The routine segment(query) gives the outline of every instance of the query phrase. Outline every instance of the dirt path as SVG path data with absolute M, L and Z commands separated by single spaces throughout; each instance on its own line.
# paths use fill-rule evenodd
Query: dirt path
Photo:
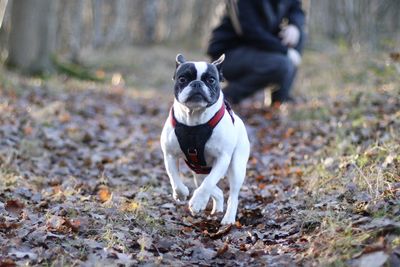
M 156 97 L 144 98 L 118 86 L 99 89 L 95 86 L 82 84 L 75 88 L 75 82 L 67 81 L 61 90 L 53 88 L 52 84 L 18 77 L 17 81 L 3 80 L 0 95 L 0 266 L 25 265 L 121 265 L 216 266 L 275 266 L 341 264 L 361 266 L 365 261 L 395 265 L 400 262 L 400 157 L 400 111 L 399 88 L 390 76 L 380 81 L 377 74 L 373 90 L 356 90 L 340 94 L 322 93 L 316 98 L 305 98 L 287 111 L 279 114 L 253 104 L 245 104 L 237 111 L 246 121 L 250 135 L 252 150 L 247 179 L 241 191 L 238 220 L 235 226 L 220 228 L 218 222 L 222 217 L 205 214 L 200 217 L 191 217 L 186 203 L 174 203 L 164 167 L 158 140 L 162 125 L 168 113 L 169 104 Z M 193 189 L 192 179 L 185 179 L 186 183 Z M 222 180 L 221 187 L 227 189 L 227 184 Z

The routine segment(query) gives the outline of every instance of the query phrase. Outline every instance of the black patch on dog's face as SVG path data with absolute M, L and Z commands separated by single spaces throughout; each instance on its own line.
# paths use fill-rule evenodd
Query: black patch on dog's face
M 215 103 L 218 99 L 220 94 L 220 87 L 219 74 L 217 69 L 214 65 L 210 64 L 207 63 L 207 69 L 201 76 L 201 81 L 203 81 L 208 88 L 209 89 L 211 101 L 210 100 L 209 105 L 211 105 Z
M 179 65 L 176 70 L 175 76 L 175 82 L 174 91 L 175 97 L 179 102 L 179 96 L 184 89 L 189 86 L 194 95 L 199 93 L 203 97 L 195 97 L 191 98 L 189 93 L 189 97 L 187 98 L 187 102 L 190 101 L 194 102 L 199 101 L 206 101 L 208 107 L 215 103 L 218 99 L 220 94 L 220 89 L 219 72 L 216 67 L 212 64 L 207 63 L 207 67 L 205 71 L 201 75 L 200 80 L 197 80 L 197 73 L 198 71 L 195 64 L 190 62 L 186 62 Z M 204 94 L 203 89 L 199 92 L 198 88 L 196 88 L 199 84 L 204 85 L 208 91 L 207 95 Z
M 179 94 L 191 81 L 196 80 L 197 75 L 197 71 L 194 64 L 192 63 L 184 63 L 178 66 L 177 67 L 176 72 L 174 76 L 175 78 L 175 85 L 174 89 L 175 97 L 177 100 Z

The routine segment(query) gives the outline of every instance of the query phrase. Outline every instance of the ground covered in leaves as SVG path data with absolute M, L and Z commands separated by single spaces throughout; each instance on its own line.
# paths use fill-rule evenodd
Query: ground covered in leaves
M 309 51 L 306 55 L 296 89 L 298 103 L 278 111 L 266 108 L 260 95 L 234 108 L 247 124 L 252 147 L 247 178 L 240 195 L 240 204 L 236 225 L 220 228 L 221 215 L 210 216 L 209 211 L 198 217 L 191 217 L 185 202 L 175 204 L 164 168 L 158 139 L 172 99 L 172 93 L 168 91 L 172 69 L 165 73 L 163 86 L 146 84 L 158 90 L 138 90 L 127 65 L 98 70 L 111 82 L 99 83 L 84 82 L 61 76 L 45 80 L 29 78 L 2 70 L 0 93 L 0 266 L 30 265 L 71 266 L 125 265 L 214 266 L 279 266 L 302 265 L 400 266 L 400 81 L 394 67 L 384 54 L 372 57 L 338 51 L 332 54 Z M 157 56 L 155 49 L 137 52 L 138 57 L 142 54 Z M 185 181 L 193 190 L 193 181 L 188 177 Z M 219 184 L 227 191 L 227 184 L 224 180 Z M 174 59 L 174 52 L 167 52 L 168 58 Z M 147 58 L 147 64 L 154 64 L 155 60 Z M 182 164 L 186 178 L 190 174 Z M 152 78 L 144 73 L 143 80 Z

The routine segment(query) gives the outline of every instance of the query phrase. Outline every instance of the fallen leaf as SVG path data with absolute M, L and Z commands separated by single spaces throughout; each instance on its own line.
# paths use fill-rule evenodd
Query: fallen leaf
M 229 246 L 227 242 L 224 242 L 223 246 L 219 248 L 215 256 L 215 258 L 221 256 L 223 254 L 227 251 L 228 251 Z
M 32 260 L 36 260 L 38 257 L 38 255 L 37 254 L 30 251 L 20 251 L 16 249 L 12 248 L 8 254 L 8 255 L 13 256 L 13 255 L 18 258 L 21 259 L 26 257 Z
M 144 235 L 141 236 L 137 241 L 138 244 L 143 248 L 148 250 L 149 249 L 150 249 L 153 243 L 153 239 L 149 236 L 144 234 Z
M 284 138 L 289 138 L 290 137 L 295 133 L 295 129 L 291 128 L 288 128 L 284 135 Z
M 32 134 L 33 130 L 32 126 L 30 125 L 26 125 L 23 129 L 24 134 L 27 136 Z
M 193 248 L 192 249 L 192 253 L 191 257 L 192 259 L 203 260 L 210 260 L 216 256 L 216 252 L 214 250 L 207 248 L 201 247 L 197 247 L 197 246 Z
M 4 229 L 4 230 L 9 231 L 13 229 L 18 229 L 16 228 L 20 227 L 20 223 L 8 222 L 0 222 L 0 231 Z
M 4 258 L 0 258 L 0 267 L 15 267 L 16 265 L 16 264 L 12 259 L 8 258 L 2 259 Z
M 213 233 L 209 234 L 210 238 L 215 239 L 221 238 L 223 236 L 229 233 L 232 228 L 232 224 L 227 224 L 229 225 L 225 225 L 221 227 L 220 228 L 216 233 Z
M 72 220 L 65 219 L 64 224 L 67 228 L 69 228 L 74 232 L 78 232 L 80 228 L 81 224 L 81 222 L 80 221 L 75 219 L 76 220 L 72 219 Z
M 162 239 L 157 242 L 156 243 L 156 247 L 161 253 L 165 253 L 171 250 L 174 244 L 174 241 L 172 240 Z
M 65 123 L 70 121 L 71 119 L 71 115 L 67 112 L 61 112 L 63 113 L 59 114 L 58 119 L 61 123 Z
M 389 257 L 384 251 L 378 251 L 376 252 L 370 253 L 362 255 L 356 262 L 355 266 L 362 267 L 380 267 L 384 265 L 387 261 Z
M 17 200 L 8 200 L 5 205 L 5 210 L 14 215 L 18 215 L 17 216 L 21 214 L 24 207 L 24 204 L 21 202 Z
M 108 187 L 104 185 L 100 185 L 98 190 L 97 195 L 99 199 L 102 203 L 107 202 L 111 197 L 111 193 Z

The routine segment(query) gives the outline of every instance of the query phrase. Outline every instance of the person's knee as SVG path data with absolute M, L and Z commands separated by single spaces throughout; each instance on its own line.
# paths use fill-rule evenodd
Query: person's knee
M 293 74 L 295 67 L 291 60 L 286 56 L 282 56 L 277 59 L 276 62 L 276 75 L 281 79 L 285 79 Z
M 291 60 L 286 56 L 284 55 L 277 55 L 267 64 L 271 64 L 268 70 L 263 74 L 267 77 L 271 77 L 268 79 L 271 79 L 279 84 L 283 83 L 285 81 L 291 77 L 292 77 L 293 73 L 294 73 L 295 67 Z
M 264 59 L 261 57 L 256 61 L 253 67 L 254 68 L 254 72 L 259 74 L 268 79 L 272 79 L 278 82 L 285 79 L 293 73 L 295 67 L 291 61 L 286 55 L 276 54 L 272 55 L 270 54 Z

